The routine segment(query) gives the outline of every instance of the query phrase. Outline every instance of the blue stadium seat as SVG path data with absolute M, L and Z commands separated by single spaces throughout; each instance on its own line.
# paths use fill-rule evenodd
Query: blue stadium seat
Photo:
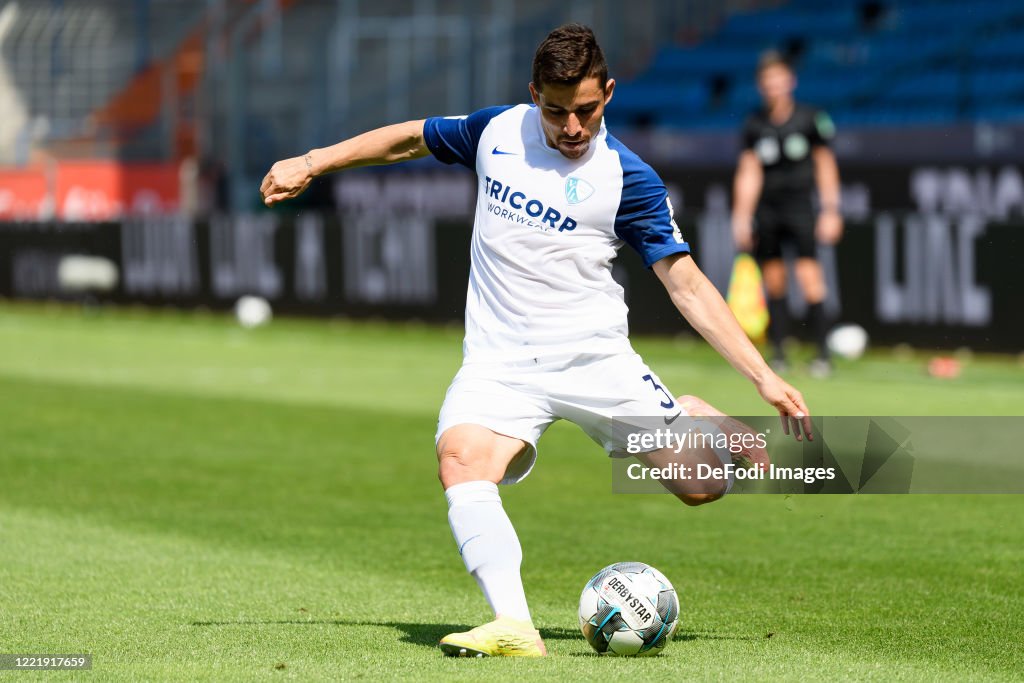
M 876 105 L 871 107 L 840 110 L 832 113 L 838 127 L 847 126 L 887 126 L 912 124 L 917 125 L 947 125 L 957 122 L 959 118 L 954 106 L 929 106 L 889 107 Z
M 877 79 L 877 73 L 861 69 L 833 69 L 828 71 L 805 72 L 798 76 L 797 87 L 797 95 L 800 99 L 817 103 L 822 105 L 853 96 L 862 92 Z
M 659 52 L 647 73 L 653 79 L 679 77 L 690 75 L 713 75 L 721 73 L 731 73 L 740 71 L 750 73 L 756 66 L 759 50 L 749 47 L 731 47 L 705 46 L 691 49 L 677 48 L 666 48 Z
M 883 0 L 881 20 L 863 26 L 864 0 L 832 0 L 824 10 L 820 0 L 792 0 L 783 6 L 733 15 L 715 35 L 696 47 L 668 46 L 659 50 L 649 68 L 630 84 L 623 84 L 609 113 L 610 119 L 689 129 L 724 129 L 738 125 L 759 102 L 752 75 L 760 52 L 769 46 L 798 48 L 798 99 L 827 108 L 840 125 L 889 126 L 946 124 L 964 120 L 1019 120 L 1024 112 L 1024 0 L 976 0 L 970 4 L 957 0 Z
M 1016 104 L 1006 104 L 984 105 L 977 108 L 974 113 L 974 118 L 979 121 L 992 122 L 1007 123 L 1011 122 L 1024 123 L 1024 101 Z
M 723 36 L 760 38 L 766 34 L 781 38 L 806 35 L 822 36 L 847 34 L 857 29 L 859 21 L 855 7 L 849 6 L 803 11 L 787 8 L 737 15 L 728 20 L 722 30 Z
M 976 0 L 970 3 L 924 3 L 917 5 L 898 6 L 895 13 L 898 27 L 910 30 L 942 30 L 952 27 L 962 31 L 965 27 L 986 24 L 994 24 L 1008 17 L 1021 13 L 1022 9 L 1019 3 L 1002 0 Z
M 712 131 L 723 130 L 738 131 L 749 112 L 734 112 L 710 114 L 682 114 L 672 115 L 666 112 L 664 116 L 658 117 L 655 123 L 660 127 L 692 131 Z
M 1024 62 L 1024 31 L 1019 30 L 989 37 L 983 41 L 979 41 L 972 48 L 971 56 L 977 66 L 983 66 L 991 64 L 997 64 L 1020 63 Z
M 751 82 L 736 85 L 730 90 L 724 100 L 725 106 L 731 109 L 751 110 L 760 105 L 760 96 L 751 79 L 747 79 Z
M 608 109 L 609 118 L 613 121 L 631 123 L 646 119 L 654 120 L 666 110 L 690 112 L 703 110 L 708 102 L 708 92 L 701 82 L 680 82 L 673 84 L 662 82 L 617 84 L 613 100 Z
M 906 78 L 895 80 L 888 84 L 881 100 L 887 102 L 938 102 L 953 103 L 965 92 L 966 84 L 959 71 L 941 70 L 912 75 Z
M 989 101 L 1024 100 L 1024 72 L 1020 69 L 1005 69 L 998 70 L 977 70 L 970 77 L 970 94 L 973 100 L 985 102 Z

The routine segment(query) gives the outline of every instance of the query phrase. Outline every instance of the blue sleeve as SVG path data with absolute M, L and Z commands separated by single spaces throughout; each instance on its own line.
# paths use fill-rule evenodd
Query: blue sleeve
M 424 140 L 428 148 L 435 158 L 446 164 L 459 163 L 475 171 L 477 149 L 481 135 L 491 119 L 510 108 L 509 105 L 486 108 L 475 112 L 467 116 L 455 117 L 433 117 L 426 119 L 423 131 Z
M 609 146 L 618 151 L 623 173 L 623 187 L 614 226 L 616 235 L 640 254 L 646 267 L 650 268 L 653 264 L 669 255 L 690 252 L 690 247 L 683 237 L 673 218 L 671 204 L 665 186 L 654 170 L 614 138 L 609 137 Z

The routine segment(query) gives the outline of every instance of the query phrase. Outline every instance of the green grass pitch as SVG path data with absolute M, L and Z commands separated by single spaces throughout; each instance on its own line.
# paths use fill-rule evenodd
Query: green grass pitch
M 78 309 L 3 305 L 0 316 L 0 653 L 93 653 L 93 671 L 49 677 L 83 680 L 673 680 L 686 679 L 1019 680 L 1024 674 L 1024 496 L 736 496 L 694 510 L 667 496 L 612 496 L 608 460 L 575 426 L 560 422 L 542 439 L 540 464 L 527 481 L 502 492 L 525 549 L 524 576 L 531 605 L 552 657 L 538 661 L 445 659 L 434 646 L 442 634 L 489 620 L 486 604 L 462 566 L 447 526 L 445 503 L 436 479 L 432 440 L 440 401 L 460 361 L 460 330 L 338 322 L 278 321 L 268 328 L 245 332 L 225 317 L 132 311 L 84 313 Z M 922 357 L 899 360 L 881 351 L 856 364 L 844 363 L 830 382 L 793 376 L 816 414 L 1019 414 L 1024 412 L 1024 368 L 1016 360 L 975 357 L 957 381 L 934 381 L 924 374 Z M 675 582 L 683 605 L 680 633 L 661 656 L 645 659 L 605 659 L 592 654 L 576 628 L 576 600 L 585 581 L 602 565 L 634 558 L 657 566 Z M 733 414 L 765 413 L 754 391 L 702 343 L 638 338 L 636 348 L 676 393 L 693 392 Z M 28 680 L 23 673 L 0 672 L 4 680 Z

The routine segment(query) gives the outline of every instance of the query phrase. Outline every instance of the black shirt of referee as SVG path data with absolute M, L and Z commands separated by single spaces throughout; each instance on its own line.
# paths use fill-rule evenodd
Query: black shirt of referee
M 815 170 L 812 152 L 816 147 L 827 147 L 834 134 L 834 127 L 826 112 L 797 102 L 789 119 L 779 124 L 774 123 L 766 110 L 761 109 L 751 114 L 746 121 L 742 135 L 742 149 L 751 151 L 757 156 L 763 170 L 763 183 L 755 217 L 756 239 L 754 253 L 759 262 L 782 257 L 781 243 L 788 238 L 796 244 L 798 257 L 815 258 L 815 231 L 816 213 L 813 206 L 813 193 L 816 187 Z

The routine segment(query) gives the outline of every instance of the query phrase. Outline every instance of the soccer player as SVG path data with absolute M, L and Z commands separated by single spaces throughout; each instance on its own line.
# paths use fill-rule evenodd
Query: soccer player
M 795 274 L 808 305 L 808 320 L 818 348 L 817 356 L 810 365 L 811 374 L 818 377 L 829 376 L 831 369 L 826 341 L 828 325 L 823 303 L 826 293 L 824 278 L 816 253 L 816 243 L 833 244 L 841 237 L 842 227 L 839 176 L 835 157 L 828 145 L 834 134 L 834 126 L 826 112 L 795 102 L 793 95 L 796 79 L 792 68 L 778 52 L 768 52 L 761 57 L 757 70 L 757 80 L 764 107 L 750 116 L 745 123 L 734 187 L 733 232 L 739 250 L 752 251 L 761 267 L 769 312 L 769 338 L 772 350 L 772 365 L 778 372 L 787 369 L 783 343 L 788 331 L 788 314 L 786 302 L 787 276 L 782 256 L 783 242 L 795 243 L 797 256 Z M 816 219 L 812 195 L 816 184 L 820 206 Z
M 627 450 L 612 431 L 612 417 L 651 416 L 667 424 L 681 415 L 721 414 L 695 397 L 675 398 L 633 350 L 627 338 L 627 313 L 622 289 L 612 277 L 611 264 L 623 243 L 631 245 L 654 271 L 683 315 L 779 412 L 785 424 L 809 434 L 808 410 L 800 393 L 773 373 L 742 331 L 723 300 L 689 256 L 689 247 L 675 223 L 664 185 L 653 170 L 606 131 L 602 115 L 615 87 L 591 29 L 570 23 L 551 32 L 536 51 L 529 90 L 534 105 L 498 106 L 459 117 L 437 117 L 384 127 L 308 154 L 275 163 L 260 188 L 268 206 L 297 195 L 319 174 L 361 166 L 397 162 L 433 154 L 440 162 L 461 164 L 477 172 L 479 189 L 472 240 L 463 365 L 449 388 L 440 413 L 436 439 L 439 474 L 449 506 L 448 518 L 461 557 L 495 612 L 495 620 L 468 632 L 446 635 L 439 645 L 446 654 L 542 656 L 546 649 L 532 622 L 520 575 L 521 545 L 502 506 L 497 485 L 521 481 L 535 464 L 539 436 L 558 418 L 573 421 L 611 454 Z M 727 482 L 717 481 L 698 486 L 680 482 L 672 492 L 689 505 L 705 504 L 725 494 Z M 695 448 L 691 458 L 720 466 L 729 455 Z M 640 458 L 648 464 L 662 462 L 672 453 L 655 451 Z

